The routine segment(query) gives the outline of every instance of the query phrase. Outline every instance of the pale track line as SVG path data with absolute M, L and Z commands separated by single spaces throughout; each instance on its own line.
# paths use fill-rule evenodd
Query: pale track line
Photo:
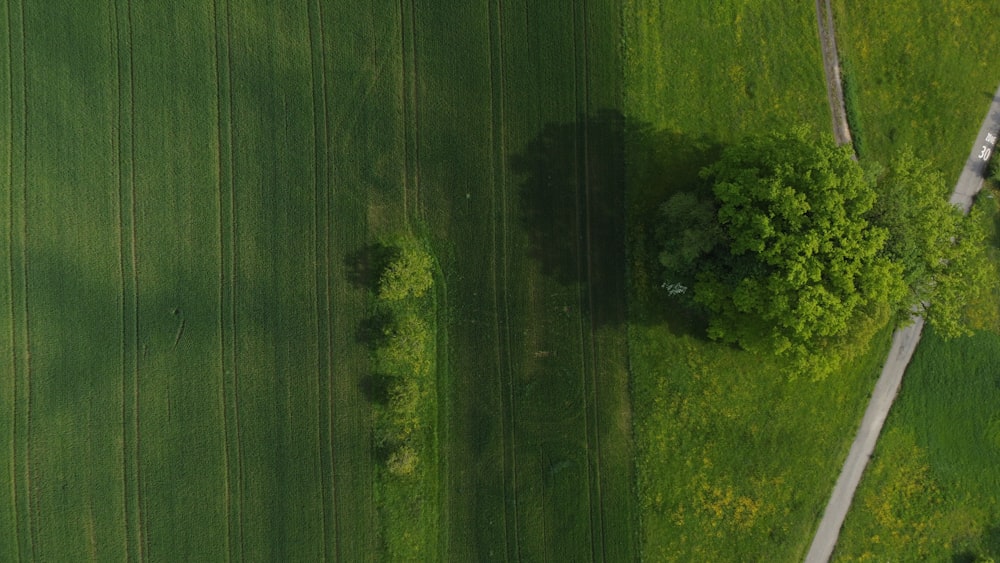
M 497 382 L 501 413 L 500 419 L 502 441 L 501 446 L 503 461 L 501 470 L 502 484 L 504 535 L 504 553 L 510 558 L 513 543 L 514 559 L 520 559 L 516 555 L 518 551 L 516 485 L 514 474 L 514 420 L 506 421 L 506 411 L 511 405 L 504 389 L 505 383 L 508 388 L 512 385 L 509 360 L 505 362 L 502 348 L 510 346 L 504 335 L 504 325 L 509 323 L 509 317 L 501 312 L 501 299 L 505 312 L 507 301 L 505 283 L 506 279 L 497 266 L 497 259 L 506 260 L 504 245 L 497 241 L 506 237 L 506 225 L 498 225 L 498 203 L 503 205 L 502 213 L 506 214 L 506 205 L 500 201 L 505 188 L 503 169 L 503 125 L 504 111 L 502 86 L 498 95 L 498 82 L 502 82 L 502 55 L 496 55 L 501 50 L 498 17 L 491 8 L 488 14 L 490 53 L 490 80 L 491 132 L 493 148 L 493 164 L 490 201 L 492 214 L 491 221 L 492 244 L 494 257 L 491 263 L 493 286 L 493 299 Z M 515 502 L 511 516 L 507 503 L 508 488 Z M 501 65 L 498 71 L 496 59 L 501 59 Z M 503 231 L 498 237 L 498 228 Z
M 22 289 L 24 329 L 24 369 L 27 398 L 26 411 L 25 478 L 25 494 L 28 507 L 28 523 L 31 555 L 33 559 L 37 559 L 38 534 L 36 516 L 40 512 L 38 496 L 34 490 L 34 479 L 31 461 L 32 455 L 32 419 L 31 350 L 28 269 L 28 215 L 27 211 L 28 157 L 28 119 L 29 115 L 28 96 L 28 72 L 24 9 L 23 3 L 20 4 L 20 24 L 22 75 L 22 157 L 24 161 L 22 168 L 21 221 L 22 273 Z
M 219 308 L 218 324 L 220 363 L 220 400 L 223 418 L 223 448 L 225 464 L 224 481 L 225 494 L 224 501 L 227 527 L 226 538 L 226 561 L 232 561 L 233 512 L 232 485 L 229 474 L 233 471 L 230 455 L 229 403 L 227 389 L 227 337 L 230 331 L 226 327 L 226 305 L 227 295 L 225 291 L 227 246 L 224 226 L 225 218 L 223 190 L 226 176 L 223 167 L 223 138 L 224 134 L 223 115 L 223 81 L 221 73 L 221 62 L 222 50 L 219 17 L 219 0 L 213 0 L 213 20 L 215 31 L 215 58 L 217 141 L 217 173 L 218 177 L 217 192 L 219 252 L 219 286 L 218 290 Z
M 10 327 L 11 357 L 10 365 L 12 380 L 12 426 L 9 467 L 15 532 L 14 544 L 18 559 L 21 559 L 20 517 L 18 510 L 17 472 L 16 463 L 17 453 L 18 411 L 17 407 L 18 391 L 18 370 L 17 339 L 15 315 L 13 242 L 14 238 L 14 165 L 13 161 L 14 131 L 13 43 L 12 34 L 11 11 L 9 3 L 5 3 L 5 19 L 7 30 L 7 66 L 10 80 L 9 89 L 8 122 L 11 130 L 7 149 L 8 159 L 7 165 L 8 187 L 8 228 L 7 237 L 8 275 Z
M 317 31 L 319 35 L 319 90 L 321 94 L 318 105 L 316 95 L 316 69 L 313 63 L 313 90 L 315 163 L 314 198 L 316 224 L 314 233 L 317 254 L 320 250 L 319 238 L 320 226 L 320 194 L 323 193 L 323 239 L 324 316 L 325 338 L 321 335 L 317 317 L 317 360 L 325 352 L 326 388 L 326 430 L 325 459 L 320 460 L 321 489 L 323 496 L 323 553 L 326 560 L 329 526 L 333 526 L 333 560 L 340 560 L 339 545 L 337 533 L 339 527 L 336 503 L 336 462 L 333 444 L 333 403 L 332 388 L 333 342 L 331 321 L 332 315 L 331 307 L 332 291 L 330 280 L 329 222 L 329 195 L 325 189 L 325 184 L 330 175 L 328 154 L 329 148 L 329 118 L 326 79 L 325 28 L 322 2 L 317 0 Z M 322 397 L 323 381 L 323 371 L 317 366 L 317 390 Z M 322 107 L 322 127 L 316 127 L 316 120 L 319 115 L 317 105 Z M 317 405 L 318 422 L 323 408 L 319 399 Z M 317 313 L 319 309 L 319 284 L 317 279 Z M 319 131 L 323 130 L 323 147 L 319 143 Z M 326 481 L 329 476 L 331 491 L 327 491 Z M 323 456 L 324 445 L 320 443 L 320 455 Z M 309 50 L 314 51 L 316 47 L 311 41 Z M 330 514 L 329 522 L 327 516 L 328 506 Z M 322 432 L 317 435 L 322 441 Z M 317 278 L 320 274 L 317 269 Z
M 109 0 L 109 22 L 113 35 L 113 45 L 115 56 L 115 84 L 117 99 L 115 130 L 112 136 L 112 143 L 117 173 L 117 217 L 118 243 L 118 274 L 121 287 L 121 296 L 119 304 L 122 330 L 120 342 L 120 351 L 119 390 L 121 401 L 120 411 L 122 440 L 120 449 L 122 482 L 122 511 L 124 531 L 124 546 L 126 559 L 130 561 L 130 523 L 128 483 L 128 459 L 126 448 L 128 432 L 127 428 L 126 393 L 127 336 L 126 327 L 127 287 L 125 267 L 124 196 L 123 170 L 121 165 L 122 107 L 123 98 L 119 18 L 117 0 Z
M 583 141 L 585 201 L 585 230 L 586 234 L 588 321 L 590 335 L 592 400 L 595 452 L 594 466 L 596 475 L 597 505 L 602 559 L 607 560 L 606 536 L 605 529 L 602 475 L 601 459 L 602 459 L 598 370 L 598 361 L 596 347 L 597 342 L 594 316 L 595 314 L 593 288 L 594 275 L 593 271 L 591 205 L 590 197 L 592 190 L 590 179 L 590 147 L 589 132 L 590 126 L 589 117 L 591 109 L 590 84 L 589 34 L 587 29 L 588 19 L 587 0 L 582 1 L 583 52 L 584 58 L 584 91 L 585 95 Z
M 589 420 L 585 425 L 588 454 L 588 482 L 591 499 L 590 529 L 592 558 L 597 561 L 606 559 L 602 489 L 601 482 L 601 461 L 597 371 L 597 354 L 594 348 L 596 343 L 594 321 L 592 242 L 591 223 L 591 195 L 589 155 L 589 113 L 590 109 L 589 62 L 586 1 L 583 1 L 578 16 L 577 5 L 573 5 L 575 27 L 574 38 L 577 90 L 578 96 L 582 85 L 583 103 L 581 112 L 579 98 L 577 102 L 577 119 L 582 135 L 582 146 L 575 152 L 583 161 L 577 163 L 578 173 L 582 171 L 583 195 L 583 222 L 584 244 L 577 243 L 579 265 L 585 268 L 586 278 L 580 281 L 587 286 L 586 293 L 580 286 L 579 295 L 581 310 L 585 305 L 587 309 L 586 319 L 581 312 L 581 352 L 584 357 L 588 356 L 586 344 L 589 336 L 590 362 L 583 361 L 584 395 L 590 399 L 585 399 L 585 414 Z M 600 558 L 597 551 L 596 539 L 600 540 Z M 577 195 L 578 215 L 579 219 L 579 195 Z M 599 529 L 594 531 L 595 523 Z
M 135 170 L 135 116 L 134 111 L 135 99 L 134 42 L 131 0 L 125 1 L 128 42 L 129 87 L 128 97 L 129 105 L 129 150 L 130 234 L 130 248 L 132 272 L 133 341 L 134 351 L 133 378 L 133 403 L 134 461 L 136 519 L 137 549 L 139 561 L 145 561 L 148 548 L 144 519 L 144 510 L 142 494 L 140 399 L 139 351 L 140 346 L 138 260 L 136 219 L 137 213 Z
M 236 200 L 235 136 L 233 130 L 233 109 L 235 105 L 232 63 L 232 15 L 230 2 L 226 0 L 225 4 L 226 8 L 226 57 L 228 93 L 228 109 L 229 118 L 227 123 L 229 158 L 229 185 L 231 265 L 230 320 L 232 326 L 231 341 L 235 433 L 236 437 L 238 501 L 238 521 L 239 555 L 238 559 L 242 560 L 246 556 L 243 507 L 245 486 L 239 404 L 238 325 L 237 297 L 239 272 L 238 253 L 238 218 Z

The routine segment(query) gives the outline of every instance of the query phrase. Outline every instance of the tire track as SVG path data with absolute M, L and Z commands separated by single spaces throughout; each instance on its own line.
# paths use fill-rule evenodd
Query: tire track
M 853 143 L 846 111 L 838 52 L 832 11 L 829 0 L 816 0 L 816 8 L 818 27 L 829 105 L 831 112 L 833 134 L 837 145 L 844 145 Z
M 582 108 L 579 97 L 577 101 L 580 139 L 582 145 L 576 153 L 582 158 L 578 165 L 578 172 L 582 175 L 583 193 L 583 222 L 582 226 L 584 257 L 580 264 L 586 291 L 581 287 L 580 301 L 581 309 L 588 312 L 581 316 L 581 350 L 584 356 L 588 356 L 586 343 L 589 343 L 589 364 L 584 360 L 585 393 L 590 396 L 585 399 L 587 420 L 586 425 L 588 456 L 588 479 L 591 497 L 591 520 L 592 556 L 594 560 L 607 560 L 601 467 L 600 426 L 598 392 L 598 361 L 596 347 L 595 311 L 593 289 L 594 273 L 592 235 L 592 196 L 589 128 L 591 105 L 590 93 L 588 20 L 587 1 L 579 5 L 579 13 L 574 3 L 574 20 L 580 33 L 575 33 L 578 96 L 582 85 Z
M 27 505 L 29 544 L 32 559 L 37 559 L 38 540 L 37 519 L 40 512 L 37 493 L 34 488 L 35 477 L 31 462 L 32 456 L 32 406 L 33 400 L 32 385 L 29 286 L 29 249 L 27 204 L 28 198 L 28 148 L 29 126 L 27 42 L 26 41 L 24 7 L 22 2 L 19 7 L 21 70 L 21 114 L 22 122 L 21 155 L 23 162 L 21 169 L 22 181 L 20 202 L 21 220 L 21 269 L 22 311 L 24 327 L 23 342 L 23 370 L 26 399 L 25 417 L 26 421 L 24 478 L 25 484 L 25 501 Z
M 317 332 L 317 387 L 320 397 L 317 402 L 317 419 L 321 428 L 325 427 L 325 437 L 321 431 L 317 434 L 321 455 L 320 465 L 323 525 L 323 557 L 340 561 L 339 544 L 336 538 L 339 527 L 336 503 L 335 456 L 333 445 L 333 394 L 332 389 L 333 341 L 331 301 L 332 297 L 330 255 L 330 217 L 329 194 L 325 187 L 330 176 L 329 161 L 329 117 L 326 80 L 325 28 L 322 2 L 318 0 L 314 3 L 318 14 L 315 29 L 318 36 L 318 48 L 313 42 L 314 32 L 310 29 L 310 47 L 313 64 L 313 94 L 315 161 L 314 199 L 315 203 L 315 250 L 317 254 L 316 290 Z M 328 553 L 330 538 L 334 538 L 332 553 Z M 319 239 L 321 229 L 323 233 L 322 246 Z M 319 53 L 317 70 L 315 52 Z M 317 125 L 317 119 L 321 117 L 323 124 Z M 321 303 L 320 287 L 324 288 Z M 321 323 L 319 311 L 323 312 L 323 319 Z M 327 480 L 331 488 L 327 492 Z M 321 273 L 319 264 L 324 267 Z M 325 399 L 325 412 L 322 403 Z
M 128 215 L 129 229 L 129 256 L 131 264 L 132 316 L 131 337 L 133 348 L 132 415 L 134 498 L 135 504 L 133 516 L 135 521 L 136 549 L 139 561 L 144 561 L 148 552 L 148 540 L 145 523 L 145 507 L 142 494 L 141 419 L 139 350 L 140 345 L 138 259 L 136 218 L 137 214 L 136 182 L 135 177 L 136 160 L 135 153 L 135 98 L 134 29 L 131 0 L 125 0 L 124 4 L 127 48 L 128 84 L 128 110 L 121 113 L 129 118 L 127 137 L 128 141 L 128 181 L 129 211 Z
M 493 259 L 491 263 L 493 283 L 493 298 L 497 384 L 497 389 L 501 410 L 500 422 L 501 428 L 503 461 L 502 466 L 503 516 L 506 559 L 520 560 L 520 549 L 518 533 L 517 481 L 516 476 L 516 437 L 514 427 L 513 376 L 511 369 L 508 293 L 507 288 L 507 232 L 506 216 L 507 212 L 505 154 L 505 118 L 501 7 L 498 0 L 489 9 L 488 16 L 490 51 L 490 102 L 492 118 L 491 126 L 493 169 L 491 187 Z
M 420 142 L 418 68 L 416 25 L 416 9 L 415 0 L 400 0 L 399 16 L 400 20 L 402 62 L 403 70 L 402 77 L 404 120 L 406 131 L 405 149 L 406 157 L 406 180 L 404 184 L 404 222 L 409 226 L 409 215 L 413 215 L 423 221 L 425 216 L 420 204 L 420 165 L 419 150 Z
M 231 295 L 226 291 L 227 271 L 227 255 L 230 250 L 226 236 L 226 200 L 224 193 L 229 171 L 224 163 L 228 163 L 228 143 L 224 146 L 225 133 L 228 123 L 223 117 L 225 109 L 224 79 L 222 75 L 222 34 L 219 21 L 219 0 L 213 0 L 213 19 L 215 30 L 215 60 L 217 136 L 217 168 L 218 182 L 217 189 L 219 260 L 219 286 L 218 290 L 219 308 L 218 322 L 220 365 L 220 400 L 223 416 L 223 447 L 225 467 L 224 487 L 225 491 L 224 502 L 226 517 L 226 559 L 230 562 L 233 558 L 233 501 L 231 473 L 233 471 L 230 450 L 232 435 L 229 421 L 231 417 L 228 395 L 228 374 L 231 364 L 228 357 L 227 342 L 232 329 L 227 323 L 228 316 L 227 305 Z
M 111 143 L 115 161 L 117 189 L 116 195 L 119 267 L 118 272 L 121 294 L 119 305 L 120 319 L 122 328 L 119 359 L 120 363 L 119 378 L 121 437 L 120 447 L 122 494 L 122 511 L 124 531 L 124 547 L 127 560 L 131 560 L 131 514 L 129 508 L 129 479 L 130 473 L 128 465 L 128 415 L 126 407 L 126 380 L 130 371 L 127 366 L 134 360 L 128 356 L 129 338 L 127 327 L 130 325 L 127 313 L 128 305 L 129 282 L 126 278 L 126 265 L 125 248 L 127 243 L 125 235 L 126 230 L 124 184 L 123 176 L 125 172 L 122 166 L 123 104 L 124 98 L 122 82 L 121 40 L 117 0 L 109 0 L 109 22 L 112 32 L 112 49 L 115 55 L 115 89 L 117 98 L 115 123 Z
M 7 66 L 10 80 L 9 89 L 8 120 L 10 129 L 7 153 L 8 196 L 7 201 L 8 217 L 7 241 L 9 302 L 11 354 L 10 363 L 10 371 L 12 379 L 12 430 L 10 442 L 10 453 L 9 468 L 15 532 L 14 542 L 17 558 L 21 560 L 21 537 L 17 469 L 18 439 L 18 406 L 19 391 L 18 382 L 19 378 L 18 367 L 18 338 L 16 327 L 14 272 L 15 268 L 14 257 L 14 179 L 14 158 L 15 130 L 14 121 L 15 109 L 13 75 L 13 30 L 10 3 L 5 5 L 5 21 L 7 29 Z
M 240 419 L 238 343 L 238 222 L 236 198 L 235 136 L 233 122 L 234 95 L 232 61 L 232 18 L 230 2 L 223 0 L 216 0 L 214 4 L 217 57 L 216 65 L 218 85 L 217 92 L 220 184 L 219 189 L 220 239 L 222 248 L 220 252 L 220 323 L 222 330 L 220 337 L 224 368 L 223 372 L 224 416 L 226 428 L 227 496 L 227 533 L 228 557 L 243 561 L 245 552 L 244 513 L 245 487 Z

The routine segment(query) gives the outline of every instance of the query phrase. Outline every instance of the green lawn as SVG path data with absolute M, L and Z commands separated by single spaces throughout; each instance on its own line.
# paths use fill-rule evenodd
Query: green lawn
M 631 286 L 629 345 L 634 387 L 635 432 L 641 517 L 641 554 L 644 560 L 782 561 L 802 559 L 846 453 L 889 344 L 889 330 L 880 331 L 867 354 L 818 383 L 794 376 L 786 365 L 704 340 L 704 322 L 679 308 L 660 291 L 650 225 L 656 220 L 656 207 L 674 191 L 692 186 L 700 167 L 712 161 L 721 146 L 751 134 L 808 124 L 820 135 L 829 135 L 830 123 L 813 5 L 776 2 L 657 3 L 633 1 L 626 3 L 625 111 L 633 120 L 628 159 Z
M 834 5 L 838 43 L 844 76 L 849 116 L 861 157 L 886 163 L 901 146 L 910 145 L 917 155 L 932 160 L 944 173 L 949 185 L 956 180 L 968 155 L 982 119 L 1000 82 L 996 72 L 1000 59 L 995 46 L 1000 39 L 1000 29 L 995 24 L 1000 14 L 1000 3 L 982 1 L 940 0 L 866 2 L 862 0 L 835 0 Z
M 997 378 L 1000 370 L 1000 280 L 995 282 L 986 296 L 969 311 L 975 323 L 983 327 L 973 337 L 944 341 L 932 331 L 926 331 L 906 372 L 903 384 L 845 523 L 835 555 L 841 561 L 886 559 L 975 561 L 977 557 L 1000 557 L 1000 503 L 993 492 L 1000 487 L 1000 390 Z M 984 217 L 991 232 L 990 254 L 1000 269 L 1000 234 L 996 224 L 1000 213 L 995 190 L 987 190 L 976 204 L 989 210 Z

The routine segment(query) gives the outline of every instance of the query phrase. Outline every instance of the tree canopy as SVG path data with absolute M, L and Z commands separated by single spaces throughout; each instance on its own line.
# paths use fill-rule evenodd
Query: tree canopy
M 964 217 L 960 209 L 950 204 L 947 199 L 948 189 L 942 175 L 927 162 L 915 157 L 911 150 L 905 148 L 892 162 L 878 179 L 879 196 L 869 215 L 872 222 L 886 229 L 889 234 L 884 253 L 902 266 L 907 293 L 897 305 L 897 318 L 904 320 L 917 310 L 945 337 L 953 337 L 970 332 L 962 323 L 962 309 L 985 284 L 990 273 L 985 253 L 983 221 L 977 218 L 980 207 L 974 207 L 971 217 Z
M 913 310 L 922 309 L 929 321 L 951 335 L 961 332 L 960 314 L 967 286 L 962 278 L 978 279 L 985 270 L 975 255 L 983 233 L 947 202 L 942 178 L 927 164 L 905 151 L 881 174 L 866 174 L 846 147 L 836 147 L 830 139 L 811 137 L 807 130 L 752 138 L 724 150 L 720 159 L 702 171 L 703 190 L 676 194 L 663 205 L 659 232 L 665 289 L 688 299 L 709 313 L 708 336 L 752 350 L 793 357 L 804 371 L 822 376 L 869 339 L 894 310 L 900 319 L 908 319 Z
M 379 279 L 378 292 L 379 298 L 389 301 L 398 301 L 411 296 L 418 297 L 424 295 L 433 284 L 432 267 L 432 256 L 415 241 L 406 240 L 399 244 L 398 253 L 389 263 Z

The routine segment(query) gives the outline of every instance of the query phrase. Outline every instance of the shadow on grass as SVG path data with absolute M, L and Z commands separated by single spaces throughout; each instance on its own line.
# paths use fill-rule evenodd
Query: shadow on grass
M 362 344 L 371 350 L 374 350 L 385 344 L 388 338 L 388 331 L 393 325 L 394 319 L 392 314 L 386 310 L 378 310 L 371 315 L 360 322 L 356 332 L 356 336 L 357 342 Z
M 609 109 L 568 123 L 551 123 L 519 153 L 510 159 L 510 169 L 520 179 L 519 200 L 520 219 L 529 236 L 529 254 L 540 263 L 543 273 L 563 285 L 583 284 L 589 293 L 590 317 L 596 326 L 618 326 L 626 321 L 626 264 L 646 273 L 642 280 L 637 279 L 630 321 L 649 323 L 670 322 L 671 330 L 704 335 L 705 319 L 695 309 L 685 308 L 661 289 L 655 236 L 660 204 L 677 191 L 704 189 L 697 173 L 720 156 L 722 145 L 716 141 L 658 129 Z
M 384 406 L 389 403 L 390 389 L 393 380 L 393 376 L 377 373 L 363 376 L 358 383 L 359 390 L 366 399 L 371 403 Z
M 365 289 L 375 292 L 378 287 L 378 282 L 390 262 L 398 256 L 400 250 L 380 243 L 374 243 L 347 254 L 344 261 L 349 283 L 356 288 Z

